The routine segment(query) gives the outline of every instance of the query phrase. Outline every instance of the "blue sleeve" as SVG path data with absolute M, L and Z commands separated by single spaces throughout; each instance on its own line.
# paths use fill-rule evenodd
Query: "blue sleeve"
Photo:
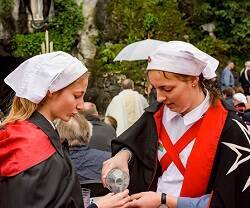
M 230 73 L 230 81 L 229 85 L 232 87 L 236 86 L 235 85 L 235 81 L 233 73 Z
M 210 198 L 210 194 L 205 195 L 200 197 L 195 198 L 185 197 L 178 197 L 177 202 L 177 208 L 204 208 L 208 207 L 209 202 Z
M 229 87 L 231 83 L 232 84 L 231 82 L 230 84 L 230 80 L 231 74 L 229 70 L 225 69 L 224 71 L 223 69 L 223 75 L 222 73 L 223 78 L 222 76 L 224 86 Z

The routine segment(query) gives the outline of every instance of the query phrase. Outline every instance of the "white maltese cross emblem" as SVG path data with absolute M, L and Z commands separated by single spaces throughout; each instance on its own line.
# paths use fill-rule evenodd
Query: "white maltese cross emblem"
M 247 129 L 238 121 L 234 119 L 233 119 L 238 125 L 244 134 L 249 144 L 249 148 L 245 147 L 230 143 L 225 142 L 221 142 L 224 144 L 229 147 L 232 151 L 234 151 L 237 155 L 236 159 L 231 168 L 228 170 L 227 175 L 229 174 L 238 168 L 238 166 L 250 160 L 250 142 L 249 133 Z M 246 190 L 250 185 L 250 176 L 249 176 L 247 181 L 242 191 L 242 192 Z M 244 152 L 244 157 L 243 155 Z

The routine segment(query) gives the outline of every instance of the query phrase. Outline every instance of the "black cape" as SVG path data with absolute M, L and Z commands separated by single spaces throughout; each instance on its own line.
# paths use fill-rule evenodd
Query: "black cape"
M 249 135 L 244 124 L 232 109 L 228 109 L 228 115 L 224 126 L 222 132 L 219 145 L 217 149 L 215 160 L 206 193 L 212 193 L 210 207 L 227 208 L 246 208 L 250 207 L 250 142 Z M 133 158 L 129 165 L 130 177 L 130 182 L 129 186 L 130 194 L 151 190 L 156 191 L 157 181 L 161 173 L 161 169 L 157 157 L 157 142 L 158 138 L 153 115 L 159 108 L 161 104 L 155 103 L 150 106 L 136 123 L 116 139 L 112 141 L 112 154 L 114 155 L 124 147 L 128 147 L 133 153 Z
M 36 165 L 12 177 L 0 176 L 0 208 L 14 208 L 18 207 L 33 208 L 45 208 L 43 207 L 54 208 L 64 207 L 69 208 L 83 208 L 83 202 L 81 194 L 80 184 L 67 152 L 60 143 L 59 137 L 49 122 L 39 113 L 35 112 L 29 120 L 29 121 L 39 127 L 49 138 L 56 151 L 52 156 Z M 27 132 L 27 134 L 32 134 L 32 132 Z M 0 166 L 3 165 L 0 161 Z

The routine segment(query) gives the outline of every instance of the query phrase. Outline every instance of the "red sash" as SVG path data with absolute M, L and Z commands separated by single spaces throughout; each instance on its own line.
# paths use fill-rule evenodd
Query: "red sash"
M 159 138 L 161 138 L 162 143 L 167 152 L 160 161 L 163 171 L 167 169 L 169 165 L 173 162 L 182 174 L 184 177 L 180 196 L 195 197 L 201 196 L 206 193 L 206 191 L 210 176 L 218 144 L 220 137 L 227 115 L 227 111 L 223 107 L 220 101 L 214 107 L 210 107 L 202 119 L 197 122 L 178 140 L 176 144 L 173 145 L 162 123 L 163 105 L 154 115 L 155 121 Z M 196 139 L 193 147 L 187 162 L 186 169 L 183 165 L 179 157 L 179 153 L 196 137 Z
M 201 119 L 195 123 L 192 127 L 188 129 L 180 139 L 174 144 L 171 141 L 167 132 L 165 128 L 161 128 L 160 136 L 159 138 L 162 142 L 164 148 L 168 150 L 168 153 L 167 153 L 161 158 L 160 163 L 162 168 L 162 172 L 164 172 L 169 166 L 173 161 L 177 167 L 184 177 L 185 172 L 185 168 L 182 163 L 179 157 L 179 155 L 186 146 L 193 140 L 197 137 L 197 134 L 201 124 L 202 119 Z

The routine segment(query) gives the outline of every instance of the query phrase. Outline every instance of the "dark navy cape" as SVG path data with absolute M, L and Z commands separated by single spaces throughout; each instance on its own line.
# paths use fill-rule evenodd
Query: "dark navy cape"
M 212 195 L 209 207 L 228 208 L 246 208 L 250 207 L 250 141 L 249 134 L 244 124 L 232 109 L 228 109 L 228 114 L 221 135 L 215 158 L 206 193 L 212 193 Z M 115 140 L 112 141 L 112 154 L 115 155 L 121 148 L 126 147 L 130 149 L 133 153 L 133 158 L 129 165 L 130 177 L 130 184 L 129 186 L 130 194 L 151 190 L 155 191 L 157 185 L 158 177 L 162 174 L 157 155 L 158 145 L 158 138 L 153 115 L 159 108 L 161 104 L 155 103 L 147 108 L 145 112 L 137 122 Z M 212 123 L 210 128 L 216 128 Z
M 0 208 L 14 208 L 18 207 L 33 208 L 41 208 L 48 207 L 52 208 L 63 207 L 78 208 L 83 207 L 83 202 L 81 194 L 80 184 L 67 152 L 61 145 L 58 135 L 50 123 L 39 113 L 35 112 L 29 120 L 15 122 L 7 125 L 0 130 Z

